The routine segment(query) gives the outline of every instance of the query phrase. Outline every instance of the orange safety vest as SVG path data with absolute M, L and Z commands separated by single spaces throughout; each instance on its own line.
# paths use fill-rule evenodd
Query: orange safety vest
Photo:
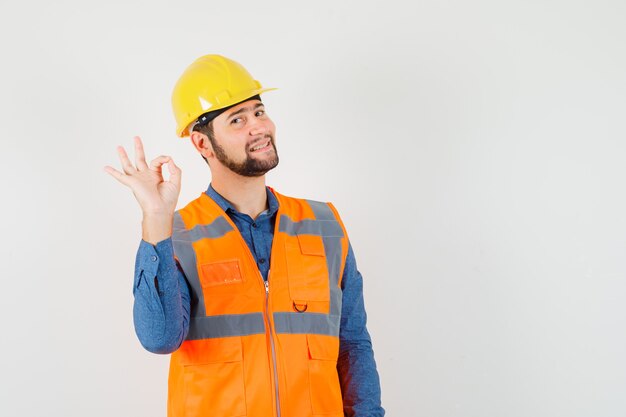
M 276 417 L 344 416 L 341 390 L 337 370 L 342 295 L 341 282 L 348 250 L 347 233 L 333 204 L 286 197 L 271 189 L 279 202 L 271 254 L 270 272 L 267 283 L 263 280 L 252 254 L 237 228 L 226 213 L 205 193 L 175 214 L 173 238 L 174 253 L 184 272 L 189 285 L 191 303 L 189 333 L 179 349 L 171 355 L 169 380 L 168 417 L 231 417 L 235 416 Z

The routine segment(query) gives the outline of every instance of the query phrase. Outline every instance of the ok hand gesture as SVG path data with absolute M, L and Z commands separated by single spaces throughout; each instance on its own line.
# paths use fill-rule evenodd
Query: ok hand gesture
M 138 201 L 144 214 L 144 218 L 149 217 L 171 218 L 174 214 L 181 186 L 181 177 L 182 171 L 174 163 L 170 156 L 160 156 L 152 160 L 148 166 L 146 162 L 142 143 L 140 137 L 134 136 L 135 152 L 135 167 L 130 161 L 124 148 L 119 145 L 117 149 L 123 170 L 123 173 L 110 166 L 105 166 L 104 170 L 120 182 L 130 188 Z M 165 181 L 162 172 L 162 166 L 166 164 L 170 175 L 169 180 Z

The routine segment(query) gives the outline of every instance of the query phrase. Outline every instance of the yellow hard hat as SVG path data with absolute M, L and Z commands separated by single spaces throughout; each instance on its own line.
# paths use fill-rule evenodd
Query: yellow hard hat
M 172 106 L 177 125 L 176 132 L 179 137 L 189 136 L 188 126 L 204 113 L 228 107 L 256 95 L 277 88 L 263 88 L 241 64 L 222 56 L 213 54 L 203 56 L 194 61 L 184 72 L 177 82 L 172 93 Z

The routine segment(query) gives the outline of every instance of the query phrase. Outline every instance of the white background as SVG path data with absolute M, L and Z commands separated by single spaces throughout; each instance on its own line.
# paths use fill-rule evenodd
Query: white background
M 365 283 L 365 298 L 383 392 L 383 404 L 389 416 L 470 417 L 626 416 L 626 200 L 625 196 L 626 4 L 622 1 L 345 1 L 341 2 L 211 1 L 46 1 L 10 3 L 0 2 L 0 139 L 2 143 L 1 301 L 0 416 L 165 416 L 168 357 L 144 352 L 135 336 L 132 321 L 132 283 L 135 252 L 140 240 L 140 212 L 131 192 L 101 170 L 106 163 L 118 166 L 116 144 L 132 150 L 132 135 L 143 137 L 149 158 L 169 153 L 184 170 L 179 208 L 204 191 L 210 180 L 208 168 L 187 140 L 177 139 L 170 107 L 170 91 L 183 69 L 201 54 L 220 53 L 241 62 L 264 86 L 280 88 L 262 97 L 276 125 L 281 165 L 268 176 L 268 184 L 285 194 L 334 202 L 345 220 Z

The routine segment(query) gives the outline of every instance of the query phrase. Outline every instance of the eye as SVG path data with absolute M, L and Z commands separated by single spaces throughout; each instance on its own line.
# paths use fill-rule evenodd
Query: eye
M 234 118 L 231 122 L 231 124 L 237 124 L 241 122 L 242 118 L 241 118 L 237 117 L 239 118 Z
M 265 114 L 265 111 L 263 110 L 258 110 L 256 113 L 257 116 L 261 116 Z

